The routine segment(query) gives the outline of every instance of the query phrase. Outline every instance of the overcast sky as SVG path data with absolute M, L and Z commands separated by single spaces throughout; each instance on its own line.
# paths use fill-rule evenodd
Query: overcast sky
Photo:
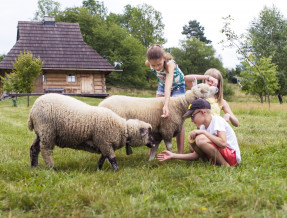
M 103 0 L 104 4 L 107 8 L 109 12 L 118 13 L 122 13 L 125 5 L 129 4 L 135 6 L 144 3 L 153 6 L 154 9 L 162 13 L 163 23 L 165 24 L 164 35 L 168 42 L 163 47 L 179 47 L 179 39 L 184 39 L 184 36 L 181 34 L 183 26 L 188 24 L 189 20 L 197 20 L 205 29 L 205 36 L 212 41 L 212 45 L 216 49 L 217 55 L 221 57 L 225 68 L 235 68 L 239 62 L 235 50 L 228 49 L 222 50 L 222 46 L 217 43 L 223 39 L 223 35 L 220 31 L 223 26 L 223 17 L 230 15 L 234 18 L 233 29 L 238 35 L 245 32 L 254 18 L 258 18 L 260 12 L 266 6 L 270 8 L 273 4 L 278 8 L 285 18 L 287 18 L 287 0 L 199 0 L 177 0 L 173 1 L 161 0 Z M 7 54 L 16 42 L 17 30 L 17 25 L 18 21 L 31 21 L 37 9 L 37 4 L 38 0 L 1 0 L 0 7 L 0 25 L 1 29 L 0 40 L 0 54 Z M 61 3 L 61 11 L 68 7 L 81 6 L 83 0 L 53 0 Z

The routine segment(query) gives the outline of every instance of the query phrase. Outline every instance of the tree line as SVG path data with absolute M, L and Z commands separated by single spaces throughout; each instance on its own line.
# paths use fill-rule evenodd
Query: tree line
M 154 88 L 158 85 L 156 78 L 152 73 L 144 64 L 146 59 L 145 55 L 148 48 L 154 44 L 159 44 L 163 45 L 167 41 L 164 37 L 164 25 L 162 21 L 162 14 L 151 6 L 144 3 L 135 7 L 128 4 L 125 6 L 122 14 L 107 13 L 107 9 L 102 2 L 91 0 L 84 0 L 81 7 L 67 8 L 61 11 L 60 4 L 55 1 L 47 0 L 38 0 L 38 10 L 35 15 L 35 20 L 42 20 L 45 15 L 54 16 L 57 22 L 77 22 L 79 24 L 84 41 L 94 49 L 110 63 L 122 72 L 113 72 L 107 78 L 107 85 L 123 86 L 145 88 Z M 186 39 L 180 42 L 181 48 L 166 48 L 166 51 L 172 54 L 182 70 L 185 74 L 198 73 L 202 74 L 209 68 L 213 67 L 217 68 L 223 72 L 226 72 L 222 65 L 221 60 L 215 57 L 215 49 L 209 43 L 211 42 L 204 37 L 204 29 L 199 22 L 194 21 L 193 25 L 186 25 L 182 34 L 186 35 Z M 189 34 L 195 30 L 195 35 Z

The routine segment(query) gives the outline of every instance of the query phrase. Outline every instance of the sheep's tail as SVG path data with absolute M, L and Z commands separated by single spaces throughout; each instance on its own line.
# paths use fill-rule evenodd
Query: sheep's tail
M 32 131 L 34 129 L 33 122 L 31 117 L 30 115 L 28 121 L 27 125 L 29 130 Z

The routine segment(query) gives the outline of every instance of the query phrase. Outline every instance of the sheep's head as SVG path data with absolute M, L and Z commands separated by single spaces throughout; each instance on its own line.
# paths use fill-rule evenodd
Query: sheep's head
M 202 98 L 205 99 L 211 96 L 212 96 L 218 92 L 218 88 L 216 87 L 210 86 L 206 84 L 202 83 L 197 85 L 193 87 L 192 88 L 192 89 L 187 91 L 185 95 L 186 97 L 187 102 L 189 103 L 198 98 Z
M 150 124 L 143 121 L 138 120 L 134 119 L 131 119 L 127 120 L 127 127 L 128 137 L 127 146 L 136 147 L 140 146 L 145 145 L 150 148 L 154 146 L 154 139 L 151 134 L 151 130 L 152 128 Z

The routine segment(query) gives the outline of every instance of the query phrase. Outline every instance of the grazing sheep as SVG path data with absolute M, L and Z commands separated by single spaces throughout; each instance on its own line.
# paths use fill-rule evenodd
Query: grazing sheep
M 30 149 L 31 166 L 38 166 L 38 158 L 40 151 L 47 166 L 55 168 L 51 155 L 54 147 L 56 145 L 62 148 L 66 147 L 75 149 L 88 151 L 94 153 L 100 153 L 101 156 L 97 166 L 101 169 L 106 158 L 107 158 L 114 169 L 118 170 L 114 151 L 126 145 L 133 147 L 144 145 L 151 147 L 153 140 L 151 133 L 151 125 L 145 122 L 133 119 L 127 120 L 121 117 L 109 109 L 89 105 L 74 98 L 57 94 L 47 94 L 38 98 L 31 109 L 28 121 L 28 127 L 32 132 L 33 128 L 37 136 Z
M 185 119 L 183 116 L 186 112 L 189 104 L 197 98 L 206 98 L 216 93 L 218 89 L 215 87 L 210 87 L 206 84 L 200 84 L 195 86 L 190 90 L 189 90 L 183 95 L 176 97 L 170 97 L 169 108 L 170 114 L 168 118 L 162 118 L 161 116 L 164 103 L 164 97 L 156 98 L 148 98 L 132 97 L 116 95 L 109 97 L 101 102 L 98 106 L 108 108 L 112 110 L 119 115 L 127 119 L 139 119 L 149 123 L 152 125 L 152 135 L 155 141 L 155 146 L 151 150 L 149 160 L 153 160 L 155 156 L 158 147 L 163 138 L 165 143 L 168 150 L 171 150 L 172 142 L 172 138 L 176 136 L 180 133 Z

